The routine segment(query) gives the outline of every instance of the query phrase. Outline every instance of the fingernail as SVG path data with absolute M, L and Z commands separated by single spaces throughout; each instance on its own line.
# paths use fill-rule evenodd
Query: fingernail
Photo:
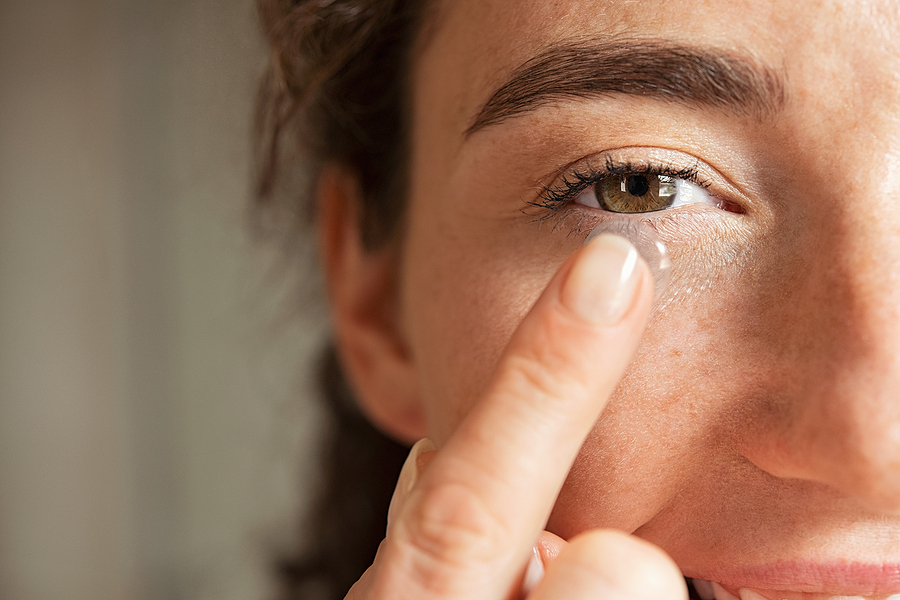
M 561 302 L 584 320 L 600 325 L 611 326 L 618 324 L 634 302 L 640 279 L 640 271 L 638 267 L 639 254 L 632 244 L 624 238 L 616 235 L 602 234 L 585 246 L 582 255 L 570 272 L 561 292 Z
M 387 522 L 388 531 L 392 522 L 400 511 L 404 502 L 419 478 L 419 457 L 424 454 L 436 450 L 436 445 L 431 438 L 422 438 L 413 445 L 407 458 L 402 468 L 389 506 Z
M 526 568 L 522 586 L 523 596 L 528 596 L 534 590 L 544 577 L 545 569 L 537 547 L 532 547 L 533 554 Z
M 653 278 L 656 300 L 661 297 L 669 281 L 672 264 L 667 248 L 654 228 L 644 221 L 625 217 L 615 217 L 606 219 L 597 225 L 586 238 L 585 245 L 597 237 L 605 233 L 615 234 L 628 240 L 635 248 L 640 256 L 649 268 Z

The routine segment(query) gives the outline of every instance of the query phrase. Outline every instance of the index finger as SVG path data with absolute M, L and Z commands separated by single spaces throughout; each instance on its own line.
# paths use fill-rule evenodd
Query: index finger
M 568 258 L 514 335 L 487 390 L 437 455 L 405 504 L 386 550 L 395 556 L 396 576 L 407 581 L 403 597 L 420 598 L 449 597 L 505 599 L 550 511 L 574 459 L 632 357 L 644 329 L 651 304 L 652 284 L 647 266 L 626 238 L 603 234 Z

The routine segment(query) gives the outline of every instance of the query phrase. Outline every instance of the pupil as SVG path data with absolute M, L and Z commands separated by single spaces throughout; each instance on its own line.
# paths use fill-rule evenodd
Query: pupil
M 650 185 L 646 177 L 642 175 L 631 175 L 626 180 L 626 189 L 629 194 L 640 197 L 645 195 L 649 190 Z

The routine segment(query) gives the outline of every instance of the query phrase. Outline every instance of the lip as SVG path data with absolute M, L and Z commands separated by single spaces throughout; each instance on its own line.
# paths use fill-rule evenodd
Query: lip
M 848 596 L 863 596 L 900 594 L 900 563 L 882 564 L 847 562 L 825 564 L 799 561 L 782 561 L 763 565 L 710 570 L 702 572 L 685 571 L 685 576 L 715 582 L 731 588 L 745 588 L 761 590 L 774 590 Z

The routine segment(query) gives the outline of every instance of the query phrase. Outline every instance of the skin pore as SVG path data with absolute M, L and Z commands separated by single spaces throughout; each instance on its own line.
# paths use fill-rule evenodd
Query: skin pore
M 557 270 L 603 216 L 600 211 L 577 204 L 542 206 L 542 189 L 557 186 L 575 165 L 594 170 L 607 163 L 673 171 L 691 169 L 709 193 L 739 210 L 694 205 L 640 216 L 656 227 L 674 259 L 672 282 L 657 306 L 631 365 L 579 454 L 546 526 L 564 539 L 597 527 L 626 530 L 661 547 L 687 576 L 758 591 L 768 599 L 900 593 L 900 211 L 896 210 L 900 171 L 900 10 L 894 0 L 843 2 L 736 1 L 456 0 L 436 3 L 413 65 L 410 191 L 402 244 L 373 263 L 366 286 L 379 301 L 365 342 L 338 319 L 338 338 L 364 408 L 385 429 L 410 440 L 430 435 L 441 447 L 483 393 L 510 338 Z M 567 40 L 591 46 L 638 39 L 735 57 L 774 73 L 783 86 L 783 100 L 771 111 L 735 111 L 708 103 L 663 100 L 652 94 L 605 93 L 556 97 L 469 131 L 494 93 L 535 56 Z

